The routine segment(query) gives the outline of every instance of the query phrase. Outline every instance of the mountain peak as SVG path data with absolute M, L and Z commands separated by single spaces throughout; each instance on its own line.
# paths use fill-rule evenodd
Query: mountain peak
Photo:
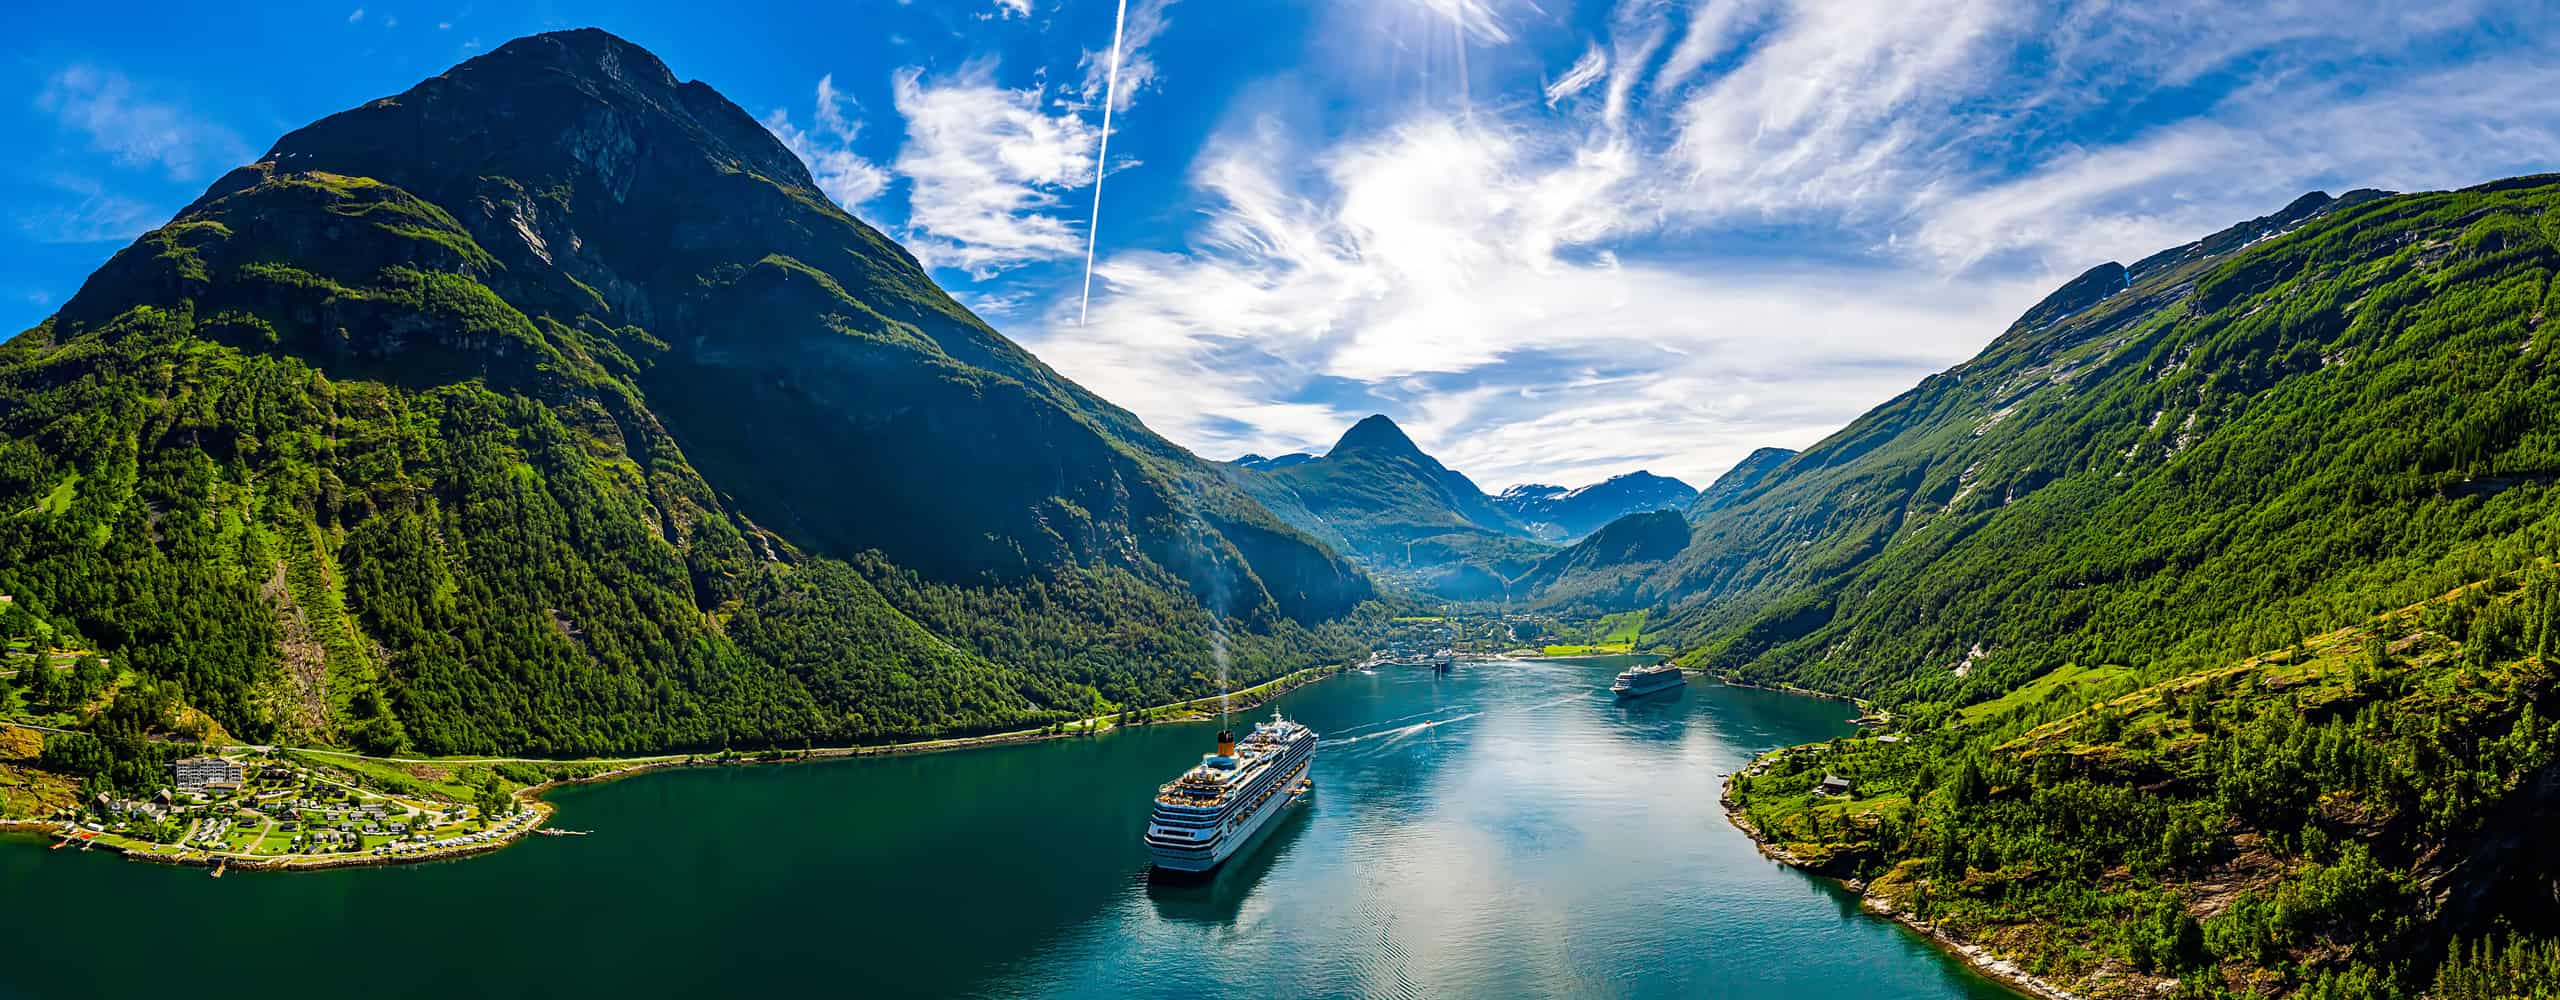
M 678 81 L 664 63 L 648 50 L 600 28 L 587 27 L 534 34 L 514 39 L 483 55 L 465 63 L 534 60 L 577 72 L 573 75 L 594 75 L 665 88 L 675 87 Z
M 1396 454 L 1421 454 L 1421 449 L 1389 418 L 1382 414 L 1372 414 L 1355 424 L 1342 436 L 1328 453 L 1327 457 L 1339 457 L 1368 452 Z
M 422 82 L 397 96 L 373 100 L 281 136 L 263 158 L 216 183 L 198 205 L 277 175 L 314 170 L 384 181 L 441 204 L 466 203 L 484 195 L 504 201 L 504 195 L 483 190 L 482 178 L 502 178 L 529 192 L 621 207 L 638 200 L 681 206 L 700 202 L 704 189 L 736 188 L 736 178 L 756 178 L 787 189 L 816 191 L 806 166 L 752 116 L 699 81 L 681 81 L 649 50 L 600 29 L 580 28 L 517 38 Z M 733 209 L 714 200 L 706 211 Z

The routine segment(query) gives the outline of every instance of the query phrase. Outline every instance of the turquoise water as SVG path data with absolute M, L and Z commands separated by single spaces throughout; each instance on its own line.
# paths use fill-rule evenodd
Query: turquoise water
M 1719 778 L 1762 749 L 1848 733 L 1842 704 L 1706 684 L 1622 706 L 1601 690 L 1621 663 L 1581 661 L 1467 664 L 1445 679 L 1411 667 L 1348 674 L 1283 697 L 1277 706 L 1323 733 L 1314 794 L 1205 885 L 1150 881 L 1140 840 L 1152 788 L 1198 758 L 1214 729 L 1190 724 L 984 751 L 794 766 L 675 771 L 558 792 L 559 826 L 594 835 L 535 839 L 485 858 L 394 868 L 227 877 L 11 842 L 0 849 L 0 995 L 250 997 L 323 994 L 468 1000 L 480 996 L 656 997 L 793 993 L 863 996 L 1083 996 L 1977 998 L 2012 997 L 1893 925 L 1860 914 L 1848 893 L 1765 860 L 1720 814 Z

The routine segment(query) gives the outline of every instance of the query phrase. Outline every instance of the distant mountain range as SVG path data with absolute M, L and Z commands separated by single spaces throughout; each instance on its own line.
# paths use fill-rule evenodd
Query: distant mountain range
M 1321 458 L 1297 454 L 1270 459 L 1250 455 L 1229 464 L 1232 479 L 1290 524 L 1336 547 L 1373 572 L 1434 595 L 1461 600 L 1501 600 L 1508 594 L 1508 580 L 1544 556 L 1548 547 L 1534 539 L 1530 530 L 1499 508 L 1471 480 L 1426 454 L 1387 416 L 1374 415 L 1355 423 Z
M 1506 600 L 1522 592 L 1513 582 L 1553 554 L 1557 545 L 1572 543 L 1617 518 L 1637 512 L 1682 509 L 1694 500 L 1697 492 L 1678 480 L 1639 471 L 1580 488 L 1526 484 L 1489 498 L 1473 481 L 1428 455 L 1386 415 L 1372 415 L 1356 423 L 1321 457 L 1302 452 L 1273 457 L 1249 454 L 1230 461 L 1241 485 L 1286 520 L 1343 551 L 1370 570 L 1430 594 L 1457 600 Z
M 1493 498 L 1494 505 L 1543 539 L 1570 543 L 1621 517 L 1641 512 L 1686 509 L 1698 496 L 1697 491 L 1680 480 L 1640 471 L 1614 476 L 1601 483 L 1575 488 L 1541 484 L 1516 485 Z
M 1274 457 L 1266 457 L 1255 454 L 1247 454 L 1232 460 L 1232 464 L 1248 469 L 1265 470 L 1283 468 L 1315 461 L 1317 456 L 1302 452 L 1296 452 Z

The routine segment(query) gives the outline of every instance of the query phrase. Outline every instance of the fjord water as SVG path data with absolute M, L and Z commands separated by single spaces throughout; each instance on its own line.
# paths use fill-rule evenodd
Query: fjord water
M 1140 837 L 1154 786 L 1198 759 L 1213 728 L 1179 724 L 1003 749 L 805 765 L 674 771 L 557 792 L 558 826 L 593 835 L 534 839 L 487 857 L 407 867 L 225 877 L 13 842 L 0 846 L 0 996 L 254 995 L 667 997 L 788 993 L 863 996 L 1180 996 L 1909 998 L 2011 996 L 1895 926 L 1862 914 L 1845 891 L 1764 860 L 1718 811 L 1718 777 L 1764 749 L 1848 733 L 1842 704 L 1711 684 L 1621 705 L 1602 690 L 1620 661 L 1470 663 L 1448 678 L 1414 668 L 1349 673 L 1283 697 L 1277 706 L 1324 733 L 1312 798 L 1275 823 L 1257 848 L 1202 885 L 1151 882 Z

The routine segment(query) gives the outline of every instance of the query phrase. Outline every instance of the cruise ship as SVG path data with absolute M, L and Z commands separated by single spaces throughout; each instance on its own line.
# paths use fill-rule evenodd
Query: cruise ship
M 1256 724 L 1244 741 L 1236 742 L 1231 731 L 1220 731 L 1216 753 L 1206 754 L 1202 762 L 1160 788 L 1145 839 L 1157 868 L 1180 873 L 1207 873 L 1242 849 L 1304 789 L 1318 736 L 1306 726 L 1284 719 L 1275 709 L 1271 721 Z
M 1610 688 L 1619 698 L 1635 698 L 1682 686 L 1686 683 L 1684 674 L 1677 666 L 1667 662 L 1658 664 L 1631 668 L 1618 675 Z

